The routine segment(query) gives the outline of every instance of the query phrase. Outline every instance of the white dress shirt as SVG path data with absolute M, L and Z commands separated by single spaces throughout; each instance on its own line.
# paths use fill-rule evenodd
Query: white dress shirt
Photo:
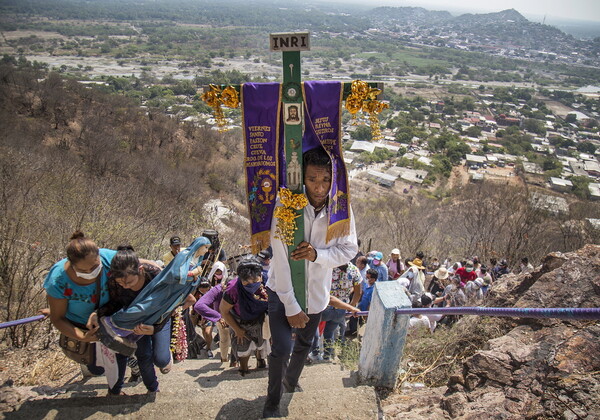
M 309 203 L 303 210 L 304 214 L 304 240 L 312 245 L 317 250 L 317 259 L 313 262 L 305 260 L 306 273 L 307 309 L 307 314 L 317 314 L 324 310 L 329 302 L 333 268 L 347 263 L 357 254 L 358 249 L 355 224 L 352 210 L 350 210 L 350 231 L 348 235 L 325 242 L 328 224 L 327 207 L 319 212 L 315 217 L 314 207 Z M 288 261 L 288 247 L 275 237 L 277 219 L 273 217 L 271 229 L 271 244 L 273 252 L 267 287 L 276 292 L 285 308 L 286 316 L 292 316 L 300 313 L 302 309 L 295 296 L 291 278 L 291 273 Z

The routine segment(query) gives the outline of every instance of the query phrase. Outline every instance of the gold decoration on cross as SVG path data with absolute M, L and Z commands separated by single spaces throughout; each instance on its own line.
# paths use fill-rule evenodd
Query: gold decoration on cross
M 222 107 L 223 106 L 230 108 L 237 108 L 239 105 L 239 95 L 236 89 L 232 86 L 228 86 L 223 89 L 216 85 L 210 84 L 209 86 L 210 90 L 208 90 L 201 95 L 201 99 L 205 102 L 212 108 L 214 117 L 217 122 L 217 126 L 220 127 L 220 131 L 227 131 L 222 127 L 225 127 L 226 122 Z
M 224 106 L 231 108 L 237 108 L 239 105 L 239 97 L 238 93 L 235 88 L 231 86 L 226 86 L 221 93 L 221 100 Z
M 362 110 L 365 113 L 369 114 L 369 118 L 372 135 L 373 140 L 379 140 L 383 138 L 380 128 L 378 115 L 385 109 L 390 107 L 387 103 L 377 100 L 377 96 L 381 93 L 380 89 L 369 87 L 368 83 L 360 80 L 354 80 L 351 85 L 351 92 L 346 99 L 346 108 L 352 115 L 352 124 L 357 125 L 357 113 Z
M 275 208 L 274 215 L 277 219 L 277 223 L 275 237 L 279 239 L 286 245 L 293 245 L 295 232 L 298 228 L 295 219 L 301 215 L 295 212 L 302 209 L 308 204 L 308 200 L 305 194 L 295 194 L 290 190 L 286 188 L 280 188 L 279 193 L 280 201 L 282 205 Z

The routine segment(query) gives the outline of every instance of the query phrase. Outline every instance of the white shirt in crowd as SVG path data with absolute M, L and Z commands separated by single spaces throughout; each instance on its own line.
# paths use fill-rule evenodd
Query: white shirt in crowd
M 328 214 L 326 209 L 321 210 L 315 217 L 314 207 L 309 203 L 304 209 L 304 240 L 312 245 L 317 250 L 317 257 L 314 263 L 306 260 L 307 314 L 318 314 L 328 306 L 331 287 L 333 268 L 347 263 L 357 254 L 358 250 L 356 231 L 353 213 L 350 210 L 350 231 L 348 235 L 325 242 L 328 224 Z M 274 216 L 271 227 L 271 243 L 273 254 L 269 276 L 266 286 L 276 293 L 285 307 L 286 316 L 292 316 L 301 312 L 301 308 L 295 297 L 292 285 L 290 268 L 288 262 L 288 247 L 275 237 L 277 220 Z
M 428 317 L 423 315 L 420 317 L 416 317 L 414 316 L 409 319 L 409 323 L 408 330 L 410 331 L 416 329 L 420 327 L 425 327 L 431 331 L 432 332 L 433 331 L 431 327 L 430 321 Z

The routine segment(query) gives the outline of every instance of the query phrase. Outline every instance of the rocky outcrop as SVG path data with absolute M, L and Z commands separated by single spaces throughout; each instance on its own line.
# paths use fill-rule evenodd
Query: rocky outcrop
M 488 419 L 600 419 L 600 321 L 541 319 L 505 320 L 513 326 L 506 335 L 488 341 L 486 346 L 464 361 L 461 371 L 452 376 L 442 394 L 439 389 L 431 391 L 430 398 L 436 398 L 443 413 L 429 418 Z M 563 254 L 557 253 L 549 254 L 538 269 L 530 274 L 504 276 L 492 289 L 486 306 L 543 307 L 600 307 L 600 246 L 588 245 L 576 252 Z M 411 418 L 408 413 L 396 407 L 392 418 Z M 404 396 L 411 395 L 403 391 Z

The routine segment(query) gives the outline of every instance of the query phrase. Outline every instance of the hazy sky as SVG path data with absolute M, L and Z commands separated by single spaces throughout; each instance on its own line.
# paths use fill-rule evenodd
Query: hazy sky
M 600 22 L 600 0 L 482 0 L 478 1 L 468 0 L 454 0 L 450 1 L 438 0 L 368 0 L 364 1 L 354 0 L 332 0 L 366 4 L 370 6 L 385 5 L 401 7 L 406 6 L 420 6 L 430 10 L 446 10 L 454 14 L 473 12 L 477 13 L 486 12 L 495 12 L 512 8 L 518 11 L 530 20 L 539 21 L 531 18 L 532 15 L 544 16 L 560 18 L 577 19 Z

